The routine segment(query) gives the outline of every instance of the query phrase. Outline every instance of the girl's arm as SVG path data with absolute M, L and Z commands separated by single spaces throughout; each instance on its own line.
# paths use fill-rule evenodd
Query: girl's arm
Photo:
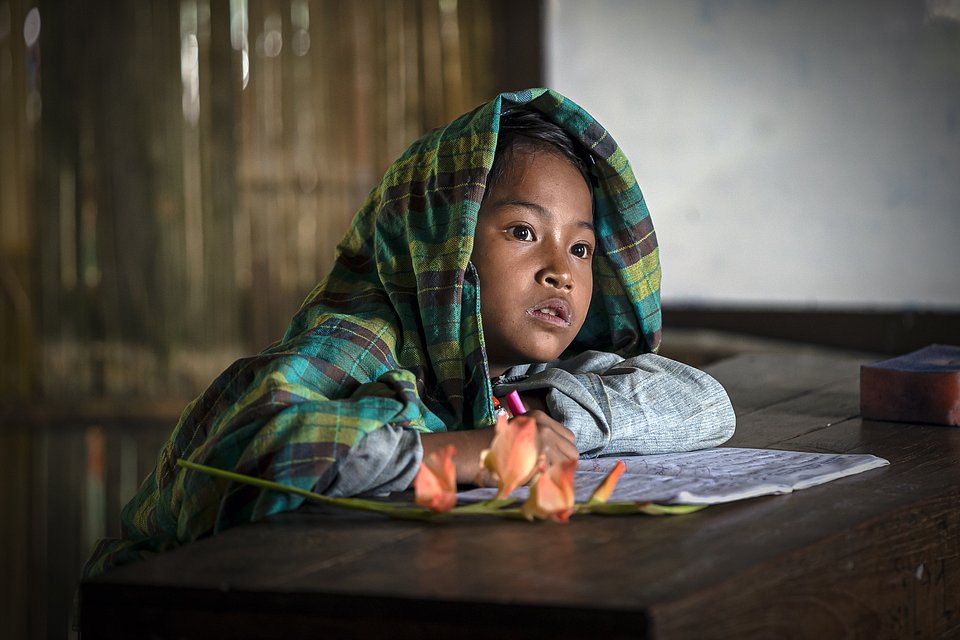
M 480 453 L 485 449 L 489 448 L 494 434 L 494 427 L 473 430 L 421 434 L 424 458 L 434 450 L 452 443 L 456 448 L 455 462 L 458 484 L 475 484 L 481 486 L 496 486 L 496 479 L 480 466 Z M 537 408 L 532 401 L 525 416 L 536 420 L 538 432 L 538 445 L 544 456 L 547 464 L 553 464 L 560 461 L 579 457 L 574 434 L 562 424 L 553 418 L 546 412 Z
M 455 445 L 456 451 L 454 461 L 457 468 L 457 484 L 475 484 L 486 486 L 491 484 L 490 479 L 486 474 L 481 474 L 480 455 L 483 450 L 489 448 L 494 434 L 494 427 L 489 427 L 473 430 L 441 432 L 420 435 L 423 448 L 423 457 L 429 456 L 432 452 L 449 444 Z
M 517 388 L 528 404 L 535 404 L 530 392 L 540 394 L 549 413 L 574 432 L 578 449 L 583 456 L 659 453 L 694 450 L 722 444 L 733 435 L 736 419 L 730 400 L 722 386 L 705 372 L 675 361 L 652 354 L 645 354 L 625 360 L 614 354 L 589 351 L 568 360 L 529 367 L 526 379 L 496 387 L 497 396 Z

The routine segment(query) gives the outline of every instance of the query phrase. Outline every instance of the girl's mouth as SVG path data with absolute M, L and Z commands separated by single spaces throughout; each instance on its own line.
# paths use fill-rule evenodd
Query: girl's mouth
M 562 327 L 570 326 L 571 323 L 570 318 L 571 315 L 569 305 L 565 300 L 555 298 L 543 302 L 525 311 L 528 315 L 553 326 Z

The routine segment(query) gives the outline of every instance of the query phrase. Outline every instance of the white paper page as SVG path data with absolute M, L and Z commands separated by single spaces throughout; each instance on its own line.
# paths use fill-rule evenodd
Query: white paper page
M 627 467 L 609 501 L 650 501 L 666 504 L 715 504 L 764 495 L 781 494 L 806 488 L 889 464 L 888 460 L 867 454 L 827 454 L 761 449 L 731 448 L 722 447 L 691 452 L 642 456 L 626 456 L 581 460 L 575 477 L 577 501 L 585 501 L 619 459 L 623 459 Z M 493 498 L 495 489 L 476 489 L 457 494 L 462 502 L 474 502 Z M 528 489 L 524 487 L 513 493 L 516 498 L 526 499 Z

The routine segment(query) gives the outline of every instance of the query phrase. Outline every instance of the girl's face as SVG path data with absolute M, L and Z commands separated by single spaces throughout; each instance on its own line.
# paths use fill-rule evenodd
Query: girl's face
M 525 150 L 514 148 L 502 179 L 488 192 L 480 209 L 471 259 L 479 274 L 483 331 L 491 376 L 501 375 L 510 366 L 555 360 L 571 343 L 584 323 L 591 298 L 593 285 L 592 262 L 596 241 L 593 224 L 591 191 L 579 171 L 558 153 L 542 150 Z

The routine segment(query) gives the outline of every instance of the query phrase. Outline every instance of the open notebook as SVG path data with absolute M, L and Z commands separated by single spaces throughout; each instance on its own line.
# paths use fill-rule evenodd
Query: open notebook
M 713 504 L 734 501 L 758 496 L 789 493 L 890 464 L 888 460 L 867 454 L 824 454 L 766 449 L 728 448 L 721 447 L 691 452 L 637 456 L 623 456 L 580 460 L 575 478 L 577 501 L 585 501 L 617 461 L 621 459 L 626 463 L 626 469 L 609 501 L 649 501 L 665 504 Z M 493 498 L 496 489 L 475 489 L 458 493 L 459 502 L 476 502 Z M 514 491 L 513 496 L 523 499 L 527 497 L 527 487 Z

